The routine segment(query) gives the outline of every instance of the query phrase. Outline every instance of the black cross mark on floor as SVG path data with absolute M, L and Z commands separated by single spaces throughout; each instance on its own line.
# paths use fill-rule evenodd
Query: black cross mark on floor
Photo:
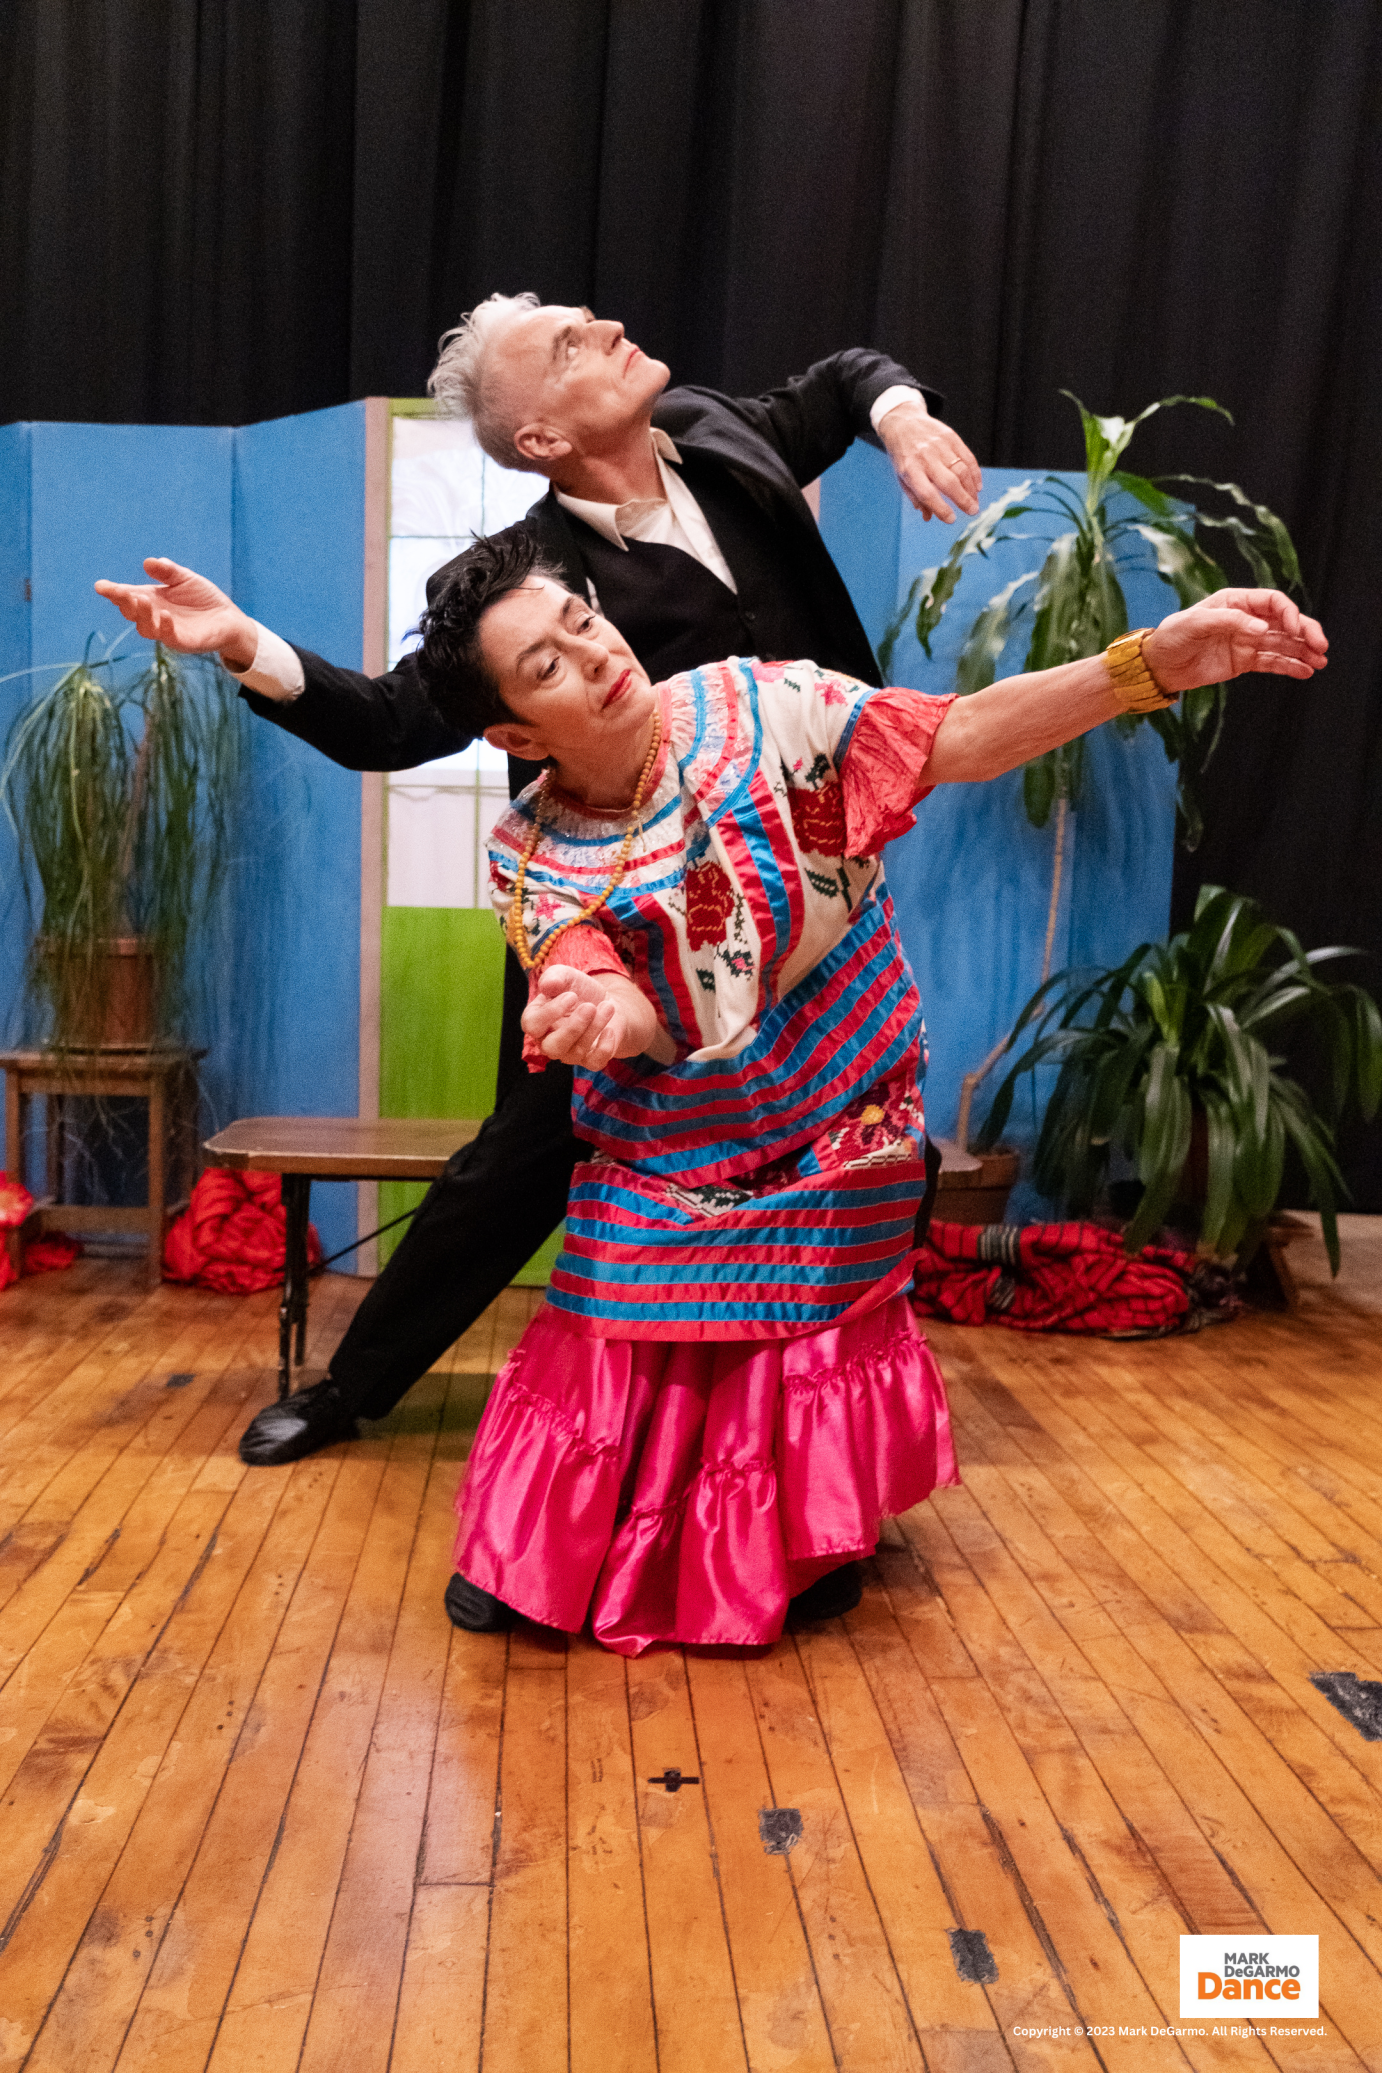
M 956 1971 L 960 1980 L 966 1983 L 985 1985 L 995 1982 L 998 1977 L 998 1969 L 988 1946 L 985 1933 L 977 1930 L 956 1929 L 947 1932 Z
M 697 1785 L 701 1782 L 698 1776 L 684 1774 L 678 1769 L 673 1767 L 656 1776 L 651 1777 L 646 1781 L 651 1785 L 662 1785 L 668 1793 L 674 1794 L 680 1790 L 683 1785 Z
M 1311 1673 L 1310 1681 L 1367 1741 L 1382 1741 L 1382 1682 L 1361 1680 L 1351 1672 Z
M 168 1376 L 165 1383 L 165 1387 L 171 1389 L 180 1389 L 186 1387 L 194 1381 L 196 1375 L 191 1371 L 173 1373 Z

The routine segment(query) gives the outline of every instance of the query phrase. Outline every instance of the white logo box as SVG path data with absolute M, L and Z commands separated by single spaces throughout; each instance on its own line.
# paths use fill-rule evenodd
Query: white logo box
M 1292 2020 L 1318 2017 L 1318 1936 L 1239 1935 L 1180 1937 L 1180 2017 L 1214 2020 Z

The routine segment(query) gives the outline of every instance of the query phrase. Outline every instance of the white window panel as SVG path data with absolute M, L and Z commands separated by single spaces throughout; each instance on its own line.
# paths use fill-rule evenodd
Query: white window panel
M 545 478 L 532 472 L 506 470 L 485 455 L 483 473 L 483 532 L 492 533 L 503 529 L 523 517 L 546 492 Z
M 529 472 L 506 470 L 481 453 L 468 420 L 400 417 L 393 418 L 390 512 L 390 536 L 475 536 L 500 530 L 526 513 L 543 492 L 543 479 Z
M 473 535 L 469 532 L 394 535 L 389 539 L 388 662 L 392 669 L 404 653 L 418 645 L 414 631 L 426 603 L 426 583 L 431 574 L 472 545 Z M 518 477 L 526 501 L 492 519 L 488 530 L 498 530 L 522 516 L 531 502 L 531 478 Z
M 498 531 L 524 515 L 544 489 L 539 477 L 498 467 L 481 452 L 467 421 L 398 415 L 392 419 L 388 593 L 388 663 L 391 668 L 417 643 L 414 629 L 426 604 L 426 580 L 483 533 Z M 462 752 L 389 777 L 387 896 L 389 905 L 471 907 L 488 904 L 485 840 L 507 800 L 507 758 L 480 740 Z
M 473 783 L 477 778 L 482 782 L 497 783 L 507 798 L 508 757 L 481 739 L 455 754 L 435 759 L 405 772 L 395 772 L 389 777 L 390 784 L 411 784 L 420 780 L 444 784 Z
M 483 490 L 484 458 L 468 421 L 397 416 L 394 420 L 390 488 L 390 532 L 392 536 L 473 536 L 484 531 Z
M 470 536 L 391 537 L 389 545 L 388 664 L 395 668 L 402 655 L 418 645 L 414 630 L 426 603 L 426 583 L 429 576 L 471 544 Z
M 488 863 L 485 846 L 491 829 L 508 801 L 507 784 L 478 781 L 464 787 L 401 782 L 396 775 L 388 789 L 387 869 L 387 901 L 390 906 L 471 908 L 488 906 Z

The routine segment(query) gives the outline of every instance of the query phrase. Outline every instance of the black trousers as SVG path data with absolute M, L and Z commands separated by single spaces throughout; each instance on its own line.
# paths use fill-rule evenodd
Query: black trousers
M 519 1021 L 527 986 L 511 953 L 506 963 L 504 1019 L 495 1110 L 472 1143 L 455 1152 L 441 1178 L 432 1185 L 393 1255 L 362 1303 L 330 1362 L 329 1372 L 352 1414 L 382 1418 L 501 1292 L 562 1219 L 579 1146 L 570 1126 L 572 1072 L 554 1064 L 533 1075 L 522 1065 Z M 927 1189 L 915 1222 L 919 1244 L 930 1218 L 940 1167 L 939 1152 L 927 1141 Z
M 571 1074 L 567 1067 L 551 1066 L 512 1084 L 473 1142 L 456 1152 L 417 1210 L 400 1244 L 364 1299 L 330 1362 L 330 1375 L 355 1415 L 383 1418 L 411 1386 L 482 1313 L 562 1220 L 578 1148 L 570 1124 Z
M 398 1246 L 362 1303 L 330 1361 L 329 1372 L 352 1412 L 372 1419 L 385 1416 L 420 1376 L 471 1326 L 561 1221 L 579 1148 L 571 1129 L 572 1072 L 553 1063 L 536 1075 L 523 1065 L 520 1019 L 529 988 L 512 950 L 505 960 L 503 1014 L 495 1109 L 471 1144 L 458 1150 L 420 1205 Z

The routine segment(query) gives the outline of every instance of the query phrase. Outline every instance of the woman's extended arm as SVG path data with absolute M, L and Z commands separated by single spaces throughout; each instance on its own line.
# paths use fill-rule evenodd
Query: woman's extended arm
M 599 1070 L 613 1059 L 648 1054 L 664 1064 L 676 1055 L 670 1038 L 658 1021 L 653 1006 L 628 978 L 606 970 L 592 974 L 556 963 L 543 971 L 521 1022 L 525 1032 L 549 1058 L 588 1070 Z
M 1102 655 L 1030 674 L 1007 678 L 951 705 L 938 729 L 924 770 L 930 784 L 974 782 L 990 779 L 1070 740 L 1115 716 L 1122 709 Z M 1180 692 L 1256 670 L 1306 679 L 1326 664 L 1328 643 L 1320 626 L 1277 590 L 1226 589 L 1166 619 L 1144 639 L 1141 655 L 1164 690 Z

